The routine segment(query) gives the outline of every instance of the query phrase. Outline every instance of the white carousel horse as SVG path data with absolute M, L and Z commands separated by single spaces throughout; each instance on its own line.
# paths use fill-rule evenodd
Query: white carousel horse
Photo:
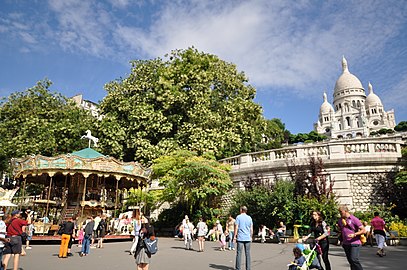
M 91 131 L 89 130 L 87 130 L 86 133 L 86 135 L 84 135 L 80 138 L 83 139 L 88 139 L 89 141 L 89 148 L 92 140 L 93 142 L 95 147 L 97 147 L 97 144 L 99 139 L 91 135 Z

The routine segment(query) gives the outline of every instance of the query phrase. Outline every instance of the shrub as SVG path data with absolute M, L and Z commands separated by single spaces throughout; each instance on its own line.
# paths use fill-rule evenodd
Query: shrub
M 402 237 L 407 237 L 407 225 L 400 221 L 401 222 L 392 222 L 389 227 L 390 231 L 398 231 L 399 236 Z

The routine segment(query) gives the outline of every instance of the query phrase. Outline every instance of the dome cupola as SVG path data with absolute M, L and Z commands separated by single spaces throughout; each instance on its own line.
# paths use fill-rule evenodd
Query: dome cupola
M 342 68 L 343 72 L 336 82 L 334 91 L 335 93 L 334 94 L 339 91 L 349 89 L 359 88 L 363 89 L 362 83 L 360 81 L 356 76 L 349 72 L 347 61 L 343 56 L 342 63 Z
M 327 101 L 327 97 L 326 92 L 324 92 L 323 97 L 324 102 L 322 104 L 320 108 L 320 115 L 325 114 L 327 114 L 333 112 L 334 110 L 331 104 Z
M 370 82 L 369 83 L 368 87 L 369 91 L 369 94 L 366 99 L 365 101 L 365 105 L 366 107 L 375 106 L 382 106 L 382 103 L 379 97 L 373 92 L 373 88 Z

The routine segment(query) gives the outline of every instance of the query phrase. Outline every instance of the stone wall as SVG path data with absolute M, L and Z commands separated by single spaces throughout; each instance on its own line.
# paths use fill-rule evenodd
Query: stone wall
M 383 189 L 383 182 L 387 181 L 387 173 L 354 173 L 352 174 L 348 174 L 348 181 L 350 182 L 352 199 L 353 199 L 353 209 L 357 211 L 363 211 L 368 210 L 369 206 L 374 205 L 382 205 L 383 203 L 387 203 L 385 196 L 385 189 Z

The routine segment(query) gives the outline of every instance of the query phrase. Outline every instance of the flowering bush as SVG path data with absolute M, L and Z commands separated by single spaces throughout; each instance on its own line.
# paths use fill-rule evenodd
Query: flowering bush
M 407 225 L 402 222 L 392 222 L 389 227 L 390 230 L 393 231 L 398 231 L 399 237 L 407 237 Z

